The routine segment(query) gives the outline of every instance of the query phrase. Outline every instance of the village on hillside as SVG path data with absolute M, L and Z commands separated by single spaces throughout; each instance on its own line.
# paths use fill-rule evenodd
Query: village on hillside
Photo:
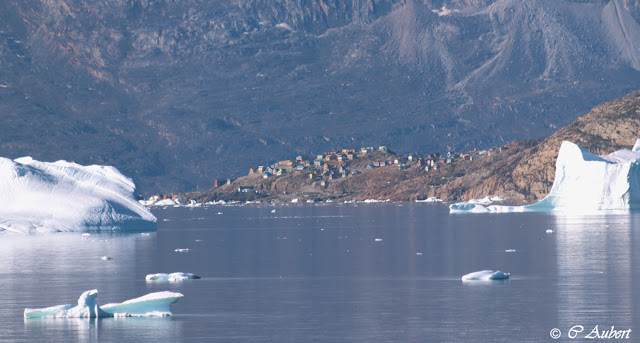
M 419 200 L 436 196 L 438 188 L 457 177 L 481 167 L 483 161 L 488 163 L 500 155 L 509 146 L 458 153 L 449 152 L 442 154 L 438 153 L 401 155 L 393 152 L 386 145 L 377 147 L 347 148 L 336 151 L 330 151 L 311 156 L 301 156 L 268 164 L 255 166 L 249 169 L 247 175 L 234 179 L 215 179 L 211 189 L 202 192 L 156 195 L 150 198 L 149 203 L 168 204 L 172 202 L 183 203 L 201 203 L 221 201 L 241 201 L 306 202 L 342 200 L 363 200 L 367 199 L 388 200 Z

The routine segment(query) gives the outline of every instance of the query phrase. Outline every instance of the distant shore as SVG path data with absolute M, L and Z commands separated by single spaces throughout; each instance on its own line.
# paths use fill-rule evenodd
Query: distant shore
M 490 170 L 505 163 L 510 157 L 532 146 L 536 141 L 521 141 L 485 150 L 476 150 L 460 153 L 441 153 L 406 155 L 396 154 L 385 146 L 327 152 L 309 157 L 298 156 L 294 159 L 281 161 L 268 165 L 251 168 L 247 175 L 236 179 L 216 180 L 214 187 L 206 191 L 157 195 L 145 201 L 149 203 L 164 201 L 170 206 L 172 201 L 182 204 L 251 203 L 340 203 L 349 202 L 370 203 L 388 201 L 423 201 L 430 199 L 452 202 L 473 199 L 463 191 L 470 185 L 463 180 L 486 174 Z M 519 205 L 529 201 L 523 197 L 497 192 L 481 196 L 502 197 L 506 203 Z

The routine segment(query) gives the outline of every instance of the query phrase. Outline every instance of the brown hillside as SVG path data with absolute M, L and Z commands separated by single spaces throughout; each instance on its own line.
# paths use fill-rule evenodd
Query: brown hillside
M 607 154 L 617 150 L 631 148 L 640 136 L 640 91 L 635 91 L 622 98 L 605 103 L 595 108 L 568 126 L 561 129 L 535 146 L 517 153 L 502 165 L 493 166 L 491 174 L 475 185 L 467 189 L 462 198 L 476 198 L 487 195 L 500 194 L 518 198 L 525 198 L 531 200 L 540 199 L 547 195 L 553 183 L 555 170 L 555 164 L 559 148 L 562 142 L 566 140 L 573 142 L 599 155 Z M 449 185 L 453 187 L 464 183 L 467 175 Z

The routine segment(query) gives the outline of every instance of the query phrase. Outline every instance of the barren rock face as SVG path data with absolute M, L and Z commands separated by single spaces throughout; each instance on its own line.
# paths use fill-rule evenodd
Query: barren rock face
M 76 0 L 0 0 L 0 149 L 7 158 L 29 155 L 40 160 L 71 159 L 81 164 L 112 164 L 134 179 L 145 193 L 207 189 L 215 178 L 238 177 L 259 161 L 275 161 L 327 150 L 386 144 L 402 154 L 459 151 L 503 145 L 514 140 L 544 138 L 599 104 L 640 88 L 640 5 L 637 0 L 584 1 L 554 0 L 213 0 L 122 0 L 100 1 Z M 515 178 L 510 191 L 542 194 L 550 174 L 531 164 Z M 498 187 L 497 179 L 487 189 Z
M 640 90 L 629 94 L 623 98 L 602 104 L 566 127 L 561 129 L 532 148 L 523 151 L 513 158 L 516 162 L 504 169 L 498 167 L 493 168 L 489 177 L 467 191 L 468 197 L 479 197 L 483 195 L 491 195 L 494 188 L 496 194 L 518 194 L 523 197 L 537 201 L 547 195 L 553 183 L 555 172 L 555 163 L 561 143 L 566 140 L 574 143 L 599 155 L 605 155 L 617 150 L 626 149 L 631 149 L 640 134 Z

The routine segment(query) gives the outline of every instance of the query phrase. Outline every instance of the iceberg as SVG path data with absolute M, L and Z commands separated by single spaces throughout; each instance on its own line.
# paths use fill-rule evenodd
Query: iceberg
M 509 279 L 511 273 L 504 273 L 500 271 L 486 270 L 470 273 L 462 276 L 462 281 L 483 281 L 500 280 L 504 280 Z
M 429 203 L 442 202 L 442 199 L 441 199 L 437 197 L 428 197 L 427 199 L 421 200 L 417 199 L 416 202 L 422 202 Z
M 27 319 L 44 318 L 94 318 L 117 317 L 144 316 L 171 316 L 170 305 L 176 302 L 184 296 L 180 293 L 170 292 L 167 291 L 151 293 L 144 296 L 119 303 L 106 304 L 100 307 L 95 300 L 99 292 L 95 289 L 83 292 L 79 298 L 76 306 L 70 305 L 61 305 L 38 309 L 25 309 L 24 316 Z
M 191 273 L 187 273 L 177 272 L 169 274 L 164 273 L 148 274 L 145 279 L 149 282 L 150 281 L 166 281 L 173 282 L 186 280 L 193 279 L 199 279 L 202 277 Z
M 549 194 L 538 203 L 525 206 L 483 206 L 477 202 L 464 202 L 450 205 L 450 213 L 464 212 L 469 213 L 494 212 L 542 212 L 555 211 L 581 213 L 590 213 L 600 211 L 625 210 L 635 210 L 640 209 L 640 138 L 631 150 L 624 149 L 602 156 L 598 156 L 575 144 L 567 141 L 563 142 L 560 148 L 556 164 L 555 179 Z
M 131 179 L 121 174 L 115 167 L 94 165 L 84 166 L 72 162 L 60 161 L 50 163 L 37 161 L 28 156 L 12 160 L 0 157 L 0 231 L 24 233 L 67 231 L 82 231 L 88 228 L 105 229 L 154 230 L 156 226 L 156 218 L 143 206 L 134 199 L 135 185 Z

